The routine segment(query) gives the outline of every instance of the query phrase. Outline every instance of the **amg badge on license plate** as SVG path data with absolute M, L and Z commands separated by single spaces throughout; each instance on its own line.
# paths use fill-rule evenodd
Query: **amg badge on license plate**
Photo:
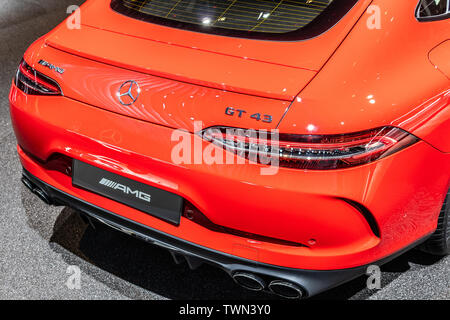
M 80 187 L 136 209 L 176 225 L 180 223 L 181 214 L 183 202 L 183 198 L 177 195 L 113 173 L 104 170 L 74 159 L 73 168 L 72 182 L 74 186 Z

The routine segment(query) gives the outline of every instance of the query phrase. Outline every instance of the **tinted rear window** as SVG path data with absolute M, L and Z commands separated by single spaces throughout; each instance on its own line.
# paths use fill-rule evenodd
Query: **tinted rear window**
M 129 0 L 113 0 L 111 5 L 114 10 L 131 17 L 155 23 L 195 31 L 253 38 L 274 39 L 300 39 L 314 36 L 326 30 L 336 23 L 358 0 L 291 0 L 287 1 L 271 0 Z

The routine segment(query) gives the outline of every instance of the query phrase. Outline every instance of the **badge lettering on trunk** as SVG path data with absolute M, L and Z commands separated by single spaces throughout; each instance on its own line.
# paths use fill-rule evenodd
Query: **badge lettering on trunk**
M 50 63 L 44 60 L 40 60 L 38 63 L 43 66 L 48 68 L 61 74 L 62 74 L 66 71 L 65 70 Z

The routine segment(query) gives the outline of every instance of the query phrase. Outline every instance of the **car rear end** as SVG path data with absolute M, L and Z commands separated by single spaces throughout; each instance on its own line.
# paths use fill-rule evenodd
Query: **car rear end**
M 290 112 L 302 102 L 301 91 L 311 83 L 363 14 L 370 1 L 342 1 L 340 9 L 334 4 L 299 2 L 260 7 L 241 0 L 220 8 L 219 3 L 183 1 L 87 1 L 81 10 L 82 26 L 73 30 L 63 24 L 33 44 L 27 51 L 12 85 L 10 96 L 11 116 L 18 142 L 18 151 L 24 170 L 23 180 L 27 187 L 49 204 L 72 206 L 87 216 L 169 250 L 177 262 L 185 260 L 194 269 L 205 262 L 221 267 L 243 286 L 255 290 L 270 290 L 285 297 L 307 297 L 323 291 L 364 273 L 366 264 L 380 263 L 421 241 L 436 229 L 436 220 L 448 186 L 448 178 L 441 173 L 449 167 L 448 156 L 413 134 L 388 122 L 355 130 L 345 127 L 340 133 L 320 130 L 320 120 L 296 128 Z M 242 152 L 237 146 L 249 149 L 253 143 L 244 132 L 250 129 L 276 136 L 277 165 L 250 160 L 250 150 Z M 240 128 L 231 137 L 224 134 L 228 128 Z M 440 101 L 439 107 L 449 105 L 447 93 Z M 241 16 L 253 18 L 252 23 L 243 23 Z M 283 131 L 279 131 L 286 122 L 293 126 Z

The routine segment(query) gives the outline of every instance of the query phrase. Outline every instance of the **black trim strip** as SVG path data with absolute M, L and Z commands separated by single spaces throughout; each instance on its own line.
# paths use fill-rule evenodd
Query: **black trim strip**
M 366 220 L 375 236 L 379 238 L 381 236 L 379 227 L 377 222 L 374 216 L 373 215 L 366 207 L 359 203 L 355 201 L 343 198 L 339 198 L 339 199 L 344 201 L 356 209 L 365 219 Z

